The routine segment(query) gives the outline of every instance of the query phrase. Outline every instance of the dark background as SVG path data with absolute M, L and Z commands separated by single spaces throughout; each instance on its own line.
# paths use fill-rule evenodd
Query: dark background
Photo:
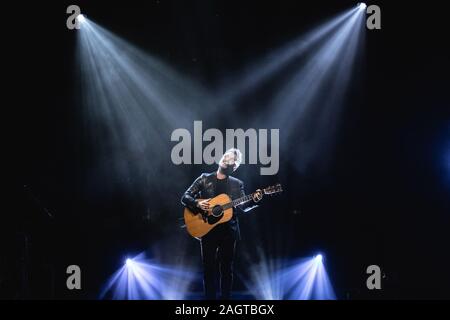
M 262 246 L 289 229 L 287 257 L 311 256 L 318 251 L 324 252 L 328 271 L 339 299 L 421 299 L 450 298 L 449 219 L 450 152 L 449 55 L 446 13 L 437 3 L 376 2 L 382 9 L 382 30 L 367 31 L 364 85 L 355 102 L 348 105 L 338 131 L 336 151 L 322 174 L 294 171 L 289 161 L 282 162 L 279 176 L 265 179 L 240 173 L 249 191 L 263 184 L 279 181 L 285 186 L 283 195 L 263 204 L 258 214 Z M 5 138 L 11 164 L 6 167 L 7 194 L 1 226 L 0 296 L 9 299 L 39 298 L 95 299 L 108 276 L 120 267 L 126 254 L 142 252 L 163 242 L 165 248 L 178 247 L 171 232 L 180 232 L 175 226 L 182 209 L 177 200 L 191 181 L 175 182 L 172 190 L 164 190 L 168 197 L 152 197 L 150 191 L 148 200 L 137 200 L 119 188 L 110 188 L 101 196 L 86 187 L 89 180 L 86 174 L 93 156 L 82 137 L 74 87 L 75 32 L 66 29 L 66 8 L 72 1 L 49 5 L 20 3 L 8 11 L 5 25 L 8 57 L 5 68 L 9 73 L 7 88 L 8 99 Z M 169 63 L 213 91 L 219 88 L 224 77 L 240 70 L 271 48 L 276 48 L 328 17 L 355 4 L 355 1 L 276 1 L 161 1 L 139 2 L 77 1 L 82 11 L 106 28 Z M 379 264 L 384 274 L 383 291 L 371 292 L 365 288 L 365 268 L 371 264 Z M 83 290 L 76 292 L 65 289 L 65 268 L 70 264 L 79 264 L 83 271 Z M 201 173 L 215 168 L 167 166 L 160 179 L 170 179 L 170 170 L 189 170 L 192 180 Z M 241 223 L 244 245 L 252 242 L 254 217 L 246 217 Z M 188 245 L 187 254 L 199 260 L 198 244 L 186 235 L 179 235 Z M 255 105 L 241 104 L 239 112 L 251 112 Z M 236 269 L 245 269 L 246 265 L 238 257 Z M 96 184 L 98 188 L 106 187 L 111 181 L 106 180 Z M 148 211 L 155 212 L 150 219 L 146 218 Z M 236 289 L 242 289 L 242 284 L 237 280 Z M 164 201 L 175 203 L 171 208 Z

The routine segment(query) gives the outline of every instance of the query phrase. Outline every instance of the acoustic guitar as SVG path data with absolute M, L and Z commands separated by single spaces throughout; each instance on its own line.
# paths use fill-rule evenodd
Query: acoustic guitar
M 196 238 L 201 238 L 219 224 L 229 221 L 232 217 L 234 207 L 241 205 L 252 200 L 255 192 L 233 200 L 226 194 L 221 194 L 209 200 L 210 208 L 209 210 L 198 213 L 192 212 L 189 208 L 185 207 L 184 212 L 184 219 L 187 230 L 190 235 Z M 282 192 L 282 187 L 280 183 L 275 185 L 262 189 L 262 195 L 273 195 Z M 200 201 L 204 199 L 196 199 Z

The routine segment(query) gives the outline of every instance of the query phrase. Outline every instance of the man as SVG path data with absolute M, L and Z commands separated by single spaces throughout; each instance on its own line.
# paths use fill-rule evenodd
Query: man
M 216 226 L 209 232 L 201 238 L 201 250 L 204 273 L 204 280 L 205 298 L 211 300 L 216 299 L 217 288 L 216 287 L 216 267 L 219 266 L 221 299 L 229 299 L 231 296 L 231 292 L 233 277 L 233 261 L 236 243 L 240 238 L 240 233 L 236 209 L 233 209 L 233 217 L 228 222 L 222 223 Z M 225 152 L 220 161 L 217 171 L 212 173 L 204 173 L 194 181 L 184 194 L 181 200 L 182 204 L 188 207 L 190 210 L 199 214 L 209 209 L 209 199 L 223 193 L 228 194 L 232 200 L 236 199 L 245 195 L 243 182 L 230 175 L 240 166 L 242 155 L 238 149 L 231 148 Z M 253 196 L 253 201 L 256 203 L 262 199 L 262 190 L 257 190 Z M 241 212 L 247 212 L 257 206 L 248 207 L 248 203 L 238 207 Z M 207 199 L 201 201 L 195 200 L 199 198 Z

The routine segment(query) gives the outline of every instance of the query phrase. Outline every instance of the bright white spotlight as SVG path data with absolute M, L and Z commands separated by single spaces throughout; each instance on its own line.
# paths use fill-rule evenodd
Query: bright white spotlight
M 149 300 L 182 300 L 186 298 L 191 284 L 195 279 L 195 274 L 191 269 L 181 265 L 165 265 L 146 259 L 144 253 L 137 256 L 126 259 L 124 265 L 111 276 L 106 283 L 100 295 L 100 299 L 107 297 L 120 300 Z
M 361 10 L 365 10 L 367 6 L 364 2 L 362 2 L 358 4 L 358 6 Z
M 317 255 L 286 263 L 279 261 L 267 261 L 262 260 L 262 263 L 252 266 L 252 274 L 258 275 L 248 281 L 244 281 L 250 292 L 254 292 L 257 300 L 332 300 L 336 299 L 333 287 L 326 271 L 322 259 L 324 259 L 322 253 Z
M 83 14 L 79 14 L 76 19 L 77 19 L 79 23 L 84 23 L 86 20 L 85 16 Z
M 138 191 L 146 189 L 139 186 L 142 182 L 146 187 L 148 182 L 145 177 L 161 174 L 159 168 L 167 165 L 167 159 L 160 157 L 162 153 L 171 155 L 173 143 L 168 143 L 167 137 L 171 137 L 176 128 L 185 128 L 199 118 L 206 119 L 215 111 L 212 95 L 199 84 L 180 73 L 155 57 L 136 47 L 92 21 L 89 15 L 84 15 L 86 21 L 82 24 L 76 19 L 79 30 L 77 38 L 77 60 L 76 67 L 80 88 L 80 117 L 86 125 L 87 134 L 86 139 L 95 147 L 95 157 L 101 158 L 107 155 L 111 157 L 107 169 L 96 170 L 94 174 L 99 175 L 104 170 L 110 172 L 112 180 L 117 178 L 126 190 L 134 185 Z M 145 172 L 136 179 L 127 179 L 133 172 Z M 107 142 L 100 144 L 97 137 L 104 135 Z M 181 172 L 177 179 L 187 179 L 187 173 Z M 144 192 L 139 192 L 138 197 L 149 198 Z M 151 188 L 161 188 L 160 184 L 152 183 Z M 137 260 L 133 258 L 134 265 Z M 123 265 L 126 261 L 120 261 Z

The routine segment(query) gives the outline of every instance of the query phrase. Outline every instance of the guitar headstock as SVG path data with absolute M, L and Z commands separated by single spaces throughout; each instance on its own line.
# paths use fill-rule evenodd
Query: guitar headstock
M 266 195 L 271 195 L 283 192 L 281 184 L 278 183 L 278 184 L 271 186 L 268 187 L 263 189 L 263 193 Z

